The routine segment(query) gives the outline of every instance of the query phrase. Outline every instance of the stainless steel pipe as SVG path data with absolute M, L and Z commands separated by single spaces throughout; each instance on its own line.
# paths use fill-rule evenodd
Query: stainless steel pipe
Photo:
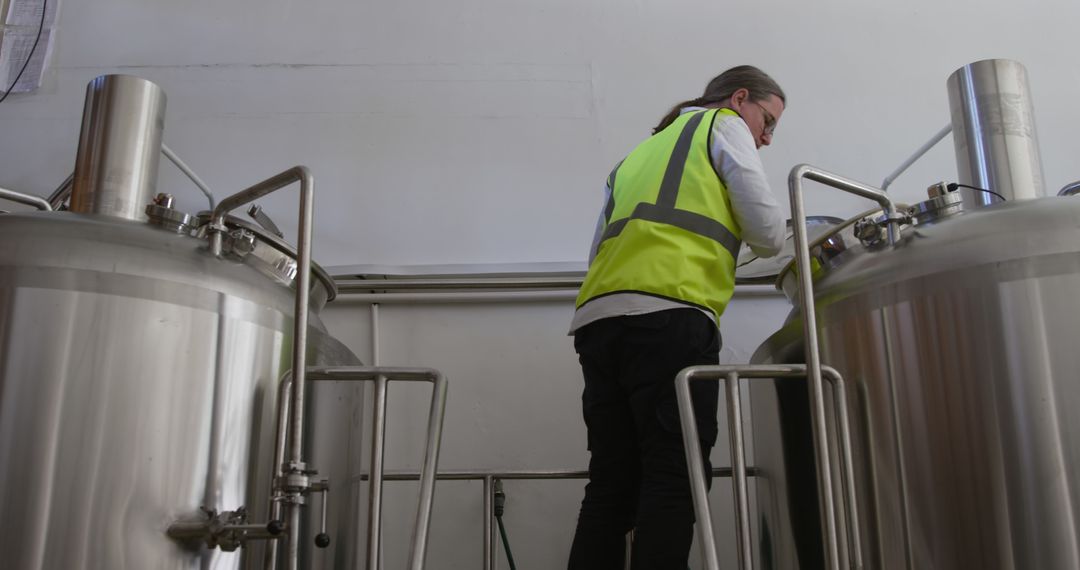
M 496 480 L 537 480 L 588 479 L 589 473 L 585 470 L 564 470 L 553 469 L 549 470 L 488 470 L 466 471 L 446 471 L 437 473 L 436 479 L 461 481 L 468 480 L 482 480 L 489 476 Z M 414 481 L 419 480 L 421 474 L 417 472 L 394 471 L 384 473 L 383 481 Z M 731 477 L 733 473 L 731 467 L 713 467 L 712 474 L 716 477 Z M 760 474 L 758 469 L 754 467 L 747 467 L 747 475 L 756 477 Z M 367 474 L 362 474 L 349 480 L 367 481 L 371 477 Z
M 1043 171 L 1026 69 L 1019 62 L 1002 59 L 976 61 L 955 71 L 947 80 L 947 86 L 958 174 L 960 183 L 996 192 L 1008 200 L 1039 198 L 1045 195 Z M 975 208 L 989 205 L 1000 200 L 988 193 L 962 189 L 965 208 Z
M 32 206 L 39 210 L 48 211 L 54 210 L 48 201 L 39 197 L 10 190 L 0 188 L 0 198 L 19 203 Z
M 74 171 L 51 193 L 47 200 L 53 210 L 59 210 L 64 203 L 71 195 L 74 178 Z
M 834 409 L 836 410 L 839 433 L 841 460 L 841 488 L 847 491 L 843 494 L 847 508 L 847 530 L 851 544 L 852 560 L 853 566 L 856 570 L 860 570 L 864 567 L 862 551 L 862 540 L 859 519 L 854 473 L 853 455 L 847 398 L 847 388 L 844 379 L 835 369 L 825 366 L 822 371 L 834 387 Z
M 446 404 L 447 381 L 440 371 L 432 369 L 404 367 L 329 367 L 325 368 L 312 368 L 307 371 L 307 378 L 312 381 L 371 381 L 378 382 L 403 381 L 421 381 L 434 383 L 429 413 L 425 453 L 420 472 L 420 493 L 408 567 L 409 570 L 423 570 L 430 526 L 437 466 Z M 382 456 L 384 443 L 373 437 L 373 457 Z M 375 422 L 382 426 L 379 431 L 384 431 L 386 418 L 384 409 L 381 415 L 377 409 Z M 369 551 L 368 570 L 376 570 L 378 562 L 377 555 L 373 561 Z M 376 529 L 368 536 L 378 536 L 381 529 Z M 381 527 L 381 520 L 375 519 L 377 526 Z
M 818 337 L 812 272 L 810 262 L 805 210 L 803 200 L 802 179 L 807 178 L 876 201 L 881 205 L 888 224 L 888 240 L 890 245 L 895 243 L 899 235 L 899 216 L 896 206 L 884 191 L 802 163 L 793 168 L 789 176 L 789 186 L 800 294 L 800 309 L 803 325 L 808 379 L 810 383 L 810 399 L 815 411 L 813 417 L 815 443 L 826 437 L 823 399 L 822 370 Z M 826 532 L 835 535 L 835 515 L 833 511 L 831 483 L 831 478 L 820 482 L 822 496 L 825 500 Z M 827 458 L 818 457 L 819 477 L 831 476 Z M 834 564 L 838 562 L 835 544 L 827 542 L 827 559 L 831 558 Z
M 484 514 L 483 535 L 483 570 L 494 570 L 497 566 L 497 541 L 495 532 L 493 497 L 496 483 L 503 480 L 587 479 L 589 475 L 588 471 L 579 470 L 508 471 L 492 470 L 481 471 L 459 471 L 436 473 L 436 480 L 483 480 L 483 510 Z M 412 481 L 420 479 L 421 474 L 414 472 L 394 472 L 383 474 L 383 481 Z M 732 468 L 713 468 L 712 475 L 720 477 L 729 477 L 733 475 Z M 758 470 L 754 468 L 747 468 L 743 471 L 749 476 L 757 476 Z M 630 543 L 628 539 L 626 561 L 630 562 L 629 549 Z M 370 480 L 370 475 L 360 475 L 359 480 Z
M 732 425 L 732 472 L 737 512 L 737 543 L 740 567 L 745 570 L 752 567 L 749 532 L 749 505 L 745 499 L 746 471 L 737 467 L 745 462 L 745 451 L 741 435 L 741 403 L 738 389 L 731 386 L 743 378 L 791 378 L 808 376 L 808 367 L 803 365 L 724 365 L 720 366 L 695 366 L 684 369 L 676 376 L 675 385 L 694 505 L 697 531 L 705 569 L 719 570 L 719 559 L 715 543 L 704 475 L 704 467 L 689 387 L 689 381 L 714 381 L 723 378 L 727 380 L 727 405 L 730 411 L 729 422 L 740 421 L 740 426 Z M 824 400 L 811 398 L 815 423 L 814 444 L 825 530 L 826 567 L 837 570 L 841 567 L 832 482 Z M 854 528 L 858 515 L 854 487 L 846 484 L 843 490 L 848 507 L 848 534 L 852 540 L 851 549 L 857 553 L 860 549 L 858 532 Z M 837 415 L 839 437 L 842 442 L 851 440 L 846 415 Z M 847 405 L 843 382 L 833 382 L 841 406 Z M 845 452 L 840 457 L 842 471 L 850 472 L 850 455 Z M 825 366 L 825 373 L 830 380 L 839 379 L 839 373 Z M 856 567 L 861 569 L 861 555 L 855 554 Z M 850 448 L 850 443 L 842 443 L 842 447 Z
M 144 210 L 155 194 L 166 104 L 165 94 L 159 86 L 145 79 L 126 75 L 102 75 L 88 84 L 76 161 L 71 198 L 71 211 L 104 215 L 139 221 L 147 219 Z
M 302 440 L 305 385 L 307 323 L 311 268 L 311 241 L 313 214 L 313 176 L 305 166 L 296 166 L 226 198 L 221 201 L 213 211 L 211 216 L 212 232 L 210 244 L 211 254 L 221 256 L 225 217 L 230 211 L 298 181 L 300 182 L 299 233 L 297 248 L 297 271 L 293 345 L 292 350 L 293 376 L 292 412 L 289 439 L 288 461 L 298 463 L 302 461 Z
M 202 193 L 206 196 L 211 210 L 215 209 L 216 203 L 215 198 L 212 191 L 200 177 L 170 148 L 166 144 L 162 143 L 161 148 L 163 154 L 197 186 Z
M 289 420 L 291 413 L 292 371 L 288 370 L 283 376 L 279 384 L 275 444 L 272 474 L 270 480 L 273 487 L 269 508 L 269 519 L 281 521 L 282 513 L 281 499 L 282 493 L 275 483 L 283 473 L 283 469 L 288 441 Z M 275 570 L 277 566 L 279 543 L 269 543 L 264 552 L 264 570 Z
M 888 243 L 893 244 L 899 236 L 899 220 L 896 205 L 884 190 L 805 164 L 800 164 L 793 168 L 789 175 L 789 187 L 792 203 L 792 221 L 796 242 L 796 249 L 799 249 L 799 237 L 801 233 L 803 245 L 808 242 L 805 229 L 806 224 L 805 209 L 802 204 L 802 178 L 806 178 L 874 201 L 881 205 L 888 222 Z M 799 208 L 796 208 L 796 194 Z
M 803 324 L 808 379 L 810 383 L 810 397 L 813 408 L 814 438 L 815 444 L 821 446 L 826 438 L 820 353 L 818 340 L 812 272 L 810 263 L 806 219 L 801 181 L 805 177 L 876 201 L 881 204 L 887 220 L 889 244 L 894 244 L 899 234 L 899 224 L 896 206 L 884 192 L 860 183 L 803 164 L 795 167 L 789 175 L 789 184 L 800 295 L 800 308 Z M 835 538 L 836 526 L 832 500 L 831 473 L 827 455 L 816 459 L 819 472 L 819 491 L 822 495 L 825 518 L 826 534 Z M 839 553 L 834 540 L 826 540 L 826 560 L 835 568 L 838 563 Z M 851 520 L 850 525 L 858 524 Z
M 381 559 L 382 495 L 383 487 L 382 474 L 384 470 L 385 450 L 385 434 L 387 403 L 387 377 L 379 374 L 374 380 L 373 402 L 372 435 L 373 443 L 371 448 L 370 469 L 371 475 L 369 489 L 368 531 L 367 550 L 367 568 L 371 570 L 381 570 Z
M 942 128 L 917 150 L 896 169 L 883 180 L 881 187 L 881 191 L 886 191 L 892 183 L 912 165 L 943 139 L 947 135 L 952 132 L 953 126 L 950 124 Z
M 241 191 L 222 200 L 212 212 L 210 226 L 210 251 L 215 256 L 221 256 L 226 214 L 236 208 L 298 181 L 301 185 L 298 229 L 296 294 L 294 304 L 294 312 L 292 352 L 293 381 L 287 461 L 291 467 L 286 471 L 302 471 L 302 457 L 307 337 L 311 268 L 311 243 L 313 212 L 313 176 L 305 166 L 296 166 Z M 288 529 L 289 570 L 294 570 L 298 559 L 298 526 L 300 505 L 295 502 L 289 502 Z
M 1072 196 L 1080 192 L 1080 181 L 1075 181 L 1064 186 L 1058 193 L 1058 196 Z
M 733 475 L 733 488 L 737 514 L 736 518 L 737 552 L 738 565 L 741 570 L 752 570 L 752 560 L 750 534 L 750 518 L 748 497 L 745 453 L 745 442 L 743 434 L 739 374 L 733 370 L 726 375 L 726 399 L 728 415 L 729 434 Z
M 495 570 L 496 547 L 495 532 L 493 522 L 493 516 L 494 508 L 493 504 L 494 486 L 494 477 L 489 475 L 483 478 L 483 511 L 485 515 L 483 523 L 483 570 Z

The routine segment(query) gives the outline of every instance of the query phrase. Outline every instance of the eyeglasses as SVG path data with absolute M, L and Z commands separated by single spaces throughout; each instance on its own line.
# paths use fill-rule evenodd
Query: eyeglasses
M 756 101 L 750 101 L 760 108 L 763 114 L 764 122 L 763 131 L 763 135 L 772 136 L 777 125 L 777 119 L 762 105 Z

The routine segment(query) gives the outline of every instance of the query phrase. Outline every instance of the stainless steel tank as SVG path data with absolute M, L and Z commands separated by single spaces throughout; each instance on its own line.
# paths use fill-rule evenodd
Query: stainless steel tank
M 872 568 L 1011 569 L 1080 567 L 1080 424 L 1074 411 L 1080 400 L 1080 356 L 1072 342 L 1080 333 L 1080 306 L 1074 297 L 1080 281 L 1080 203 L 1072 198 L 1048 198 L 1004 204 L 938 223 L 910 227 L 896 247 L 874 250 L 856 246 L 843 263 L 821 275 L 816 287 L 822 361 L 842 372 L 850 386 L 855 472 L 866 558 Z M 815 568 L 821 564 L 815 491 L 805 480 L 813 471 L 808 442 L 805 389 L 765 387 L 754 391 L 755 461 L 768 476 L 760 499 L 774 507 L 762 513 L 762 533 L 786 548 L 769 554 L 780 568 Z M 800 360 L 802 339 L 798 323 L 791 323 L 759 349 L 755 363 Z
M 862 224 L 844 224 L 838 231 L 847 247 L 831 252 L 813 251 L 813 299 L 822 363 L 837 369 L 848 384 L 848 411 L 852 429 L 858 521 L 840 520 L 857 526 L 862 536 L 861 552 L 867 568 L 959 570 L 973 568 L 1001 570 L 1080 568 L 1080 418 L 1080 354 L 1073 345 L 1080 334 L 1080 305 L 1074 297 L 1080 285 L 1080 202 L 1071 197 L 1034 198 L 1032 190 L 1042 187 L 1036 144 L 1031 140 L 1017 146 L 1028 177 L 1003 183 L 979 182 L 1010 197 L 1007 203 L 989 200 L 957 212 L 960 199 L 940 196 L 910 208 L 894 245 L 881 239 L 879 219 L 870 211 Z M 753 457 L 758 470 L 758 554 L 762 568 L 804 569 L 825 567 L 806 384 L 778 382 L 751 386 Z M 803 362 L 806 341 L 799 311 L 758 349 L 753 363 Z M 998 129 L 987 129 L 979 144 L 989 172 L 1006 171 L 1012 142 Z M 851 536 L 841 535 L 841 568 L 850 562 Z M 798 304 L 790 275 L 783 275 L 777 284 Z M 834 488 L 843 485 L 833 458 Z M 1001 68 L 979 62 L 977 68 Z M 837 503 L 838 517 L 847 512 Z M 968 94 L 982 96 L 973 86 Z M 836 444 L 831 426 L 827 435 Z
M 274 454 L 278 381 L 292 365 L 293 323 L 298 271 L 296 250 L 270 233 L 231 217 L 225 224 L 224 256 L 209 253 L 205 222 L 172 209 L 164 199 L 136 216 L 128 199 L 95 183 L 110 177 L 80 177 L 82 170 L 101 172 L 102 161 L 82 163 L 82 145 L 72 203 L 82 212 L 43 212 L 0 215 L 0 514 L 4 521 L 0 539 L 3 567 L 17 570 L 72 569 L 175 569 L 260 567 L 263 545 L 227 552 L 169 538 L 165 532 L 175 521 L 205 519 L 204 508 L 220 512 L 245 508 L 251 522 L 267 521 Z M 359 364 L 354 355 L 328 334 L 316 314 L 336 292 L 332 279 L 315 266 L 308 305 L 308 365 Z M 126 196 L 144 196 L 150 177 L 140 176 Z M 127 151 L 145 158 L 147 150 L 136 144 Z M 118 165 L 124 160 L 113 153 L 106 161 Z

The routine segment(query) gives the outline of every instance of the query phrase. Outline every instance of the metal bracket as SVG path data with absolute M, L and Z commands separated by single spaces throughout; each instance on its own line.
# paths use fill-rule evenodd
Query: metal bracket
M 284 235 L 268 215 L 264 213 L 262 207 L 254 203 L 247 211 L 248 215 L 250 216 L 262 227 L 280 238 L 284 238 Z

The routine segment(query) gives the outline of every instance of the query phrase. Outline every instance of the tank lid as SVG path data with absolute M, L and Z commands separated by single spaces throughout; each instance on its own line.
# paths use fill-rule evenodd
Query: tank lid
M 224 240 L 226 247 L 231 248 L 233 254 L 244 259 L 261 271 L 290 284 L 295 280 L 297 273 L 297 253 L 294 246 L 255 223 L 233 216 L 226 216 L 225 224 L 228 229 Z M 326 291 L 326 302 L 332 301 L 337 296 L 337 287 L 331 276 L 317 263 L 311 262 L 312 274 Z M 212 212 L 202 211 L 197 214 L 196 236 L 203 237 Z

